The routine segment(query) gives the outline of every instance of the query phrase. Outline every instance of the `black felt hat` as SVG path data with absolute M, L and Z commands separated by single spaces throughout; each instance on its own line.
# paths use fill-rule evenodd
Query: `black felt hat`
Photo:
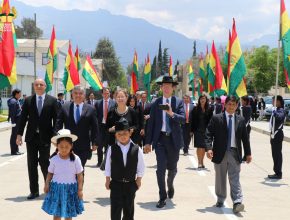
M 172 83 L 174 85 L 178 85 L 178 82 L 174 81 L 172 77 L 170 76 L 163 76 L 163 78 L 161 82 L 158 82 L 159 85 L 162 85 L 164 83 Z
M 128 120 L 122 117 L 121 119 L 120 117 L 120 120 L 116 122 L 115 127 L 115 132 L 127 130 L 130 130 L 131 126 L 130 128 Z

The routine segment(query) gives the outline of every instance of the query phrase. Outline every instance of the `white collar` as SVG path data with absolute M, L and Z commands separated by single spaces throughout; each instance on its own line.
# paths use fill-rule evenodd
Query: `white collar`
M 131 144 L 132 143 L 133 143 L 131 139 L 128 144 L 124 145 L 122 144 L 118 141 L 117 140 L 117 145 L 121 147 L 124 147 L 129 148 Z

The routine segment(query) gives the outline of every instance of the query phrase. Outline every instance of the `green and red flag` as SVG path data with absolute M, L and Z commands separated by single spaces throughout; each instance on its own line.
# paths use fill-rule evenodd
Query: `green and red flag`
M 147 59 L 145 59 L 145 63 L 144 74 L 143 82 L 146 89 L 148 95 L 147 96 L 148 101 L 150 98 L 150 91 L 151 75 L 151 66 L 149 54 L 147 55 Z
M 58 60 L 57 55 L 58 57 L 56 42 L 56 38 L 54 25 L 53 27 L 50 42 L 47 54 L 48 61 L 46 67 L 45 81 L 47 86 L 46 88 L 46 92 L 48 92 L 52 90 L 53 80 L 54 73 L 57 71 L 58 64 Z
M 289 82 L 290 77 L 289 73 L 290 73 L 290 31 L 290 21 L 286 9 L 285 5 L 284 0 L 281 0 L 280 9 L 280 38 L 282 42 L 283 58 L 283 60 L 284 72 L 288 88 L 290 88 L 290 80 Z
M 227 65 L 227 91 L 228 95 L 234 95 L 238 97 L 243 97 L 241 96 L 247 95 L 247 92 L 244 78 L 246 73 L 246 66 L 243 54 L 241 48 L 238 36 L 237 35 L 235 21 L 233 18 L 232 35 L 229 31 L 229 40 L 225 55 L 225 62 Z
M 172 62 L 172 58 L 170 55 L 169 69 L 169 76 L 171 76 L 172 78 L 173 74 L 173 69 Z
M 79 75 L 77 68 L 75 64 L 71 46 L 71 42 L 69 42 L 68 55 L 67 53 L 65 64 L 63 80 L 62 81 L 65 88 L 65 93 L 72 90 L 76 85 L 80 84 Z
M 90 56 L 87 56 L 86 60 L 82 73 L 82 75 L 86 81 L 87 81 L 94 91 L 97 91 L 102 89 L 103 87 L 102 83 L 99 78 L 97 74 L 97 72 L 92 63 Z
M 78 47 L 76 47 L 75 56 L 74 58 L 77 69 L 79 72 L 81 69 L 81 64 L 79 52 Z
M 214 82 L 214 92 L 219 96 L 224 95 L 227 90 L 227 89 L 223 73 L 218 54 L 215 47 L 214 41 L 213 40 L 212 46 L 210 58 L 210 62 L 209 79 L 210 83 Z
M 131 75 L 131 88 L 130 90 L 131 94 L 135 94 L 138 89 L 138 83 L 137 81 L 139 77 L 138 64 L 138 60 L 137 53 L 135 50 L 134 54 L 133 63 L 133 69 Z
M 10 8 L 9 0 L 4 0 L 1 5 L 2 10 L 0 16 L 0 89 L 7 87 L 16 83 L 17 79 L 16 67 L 16 63 L 15 48 L 17 47 L 17 43 L 15 31 L 13 21 L 16 17 L 17 12 L 15 8 Z

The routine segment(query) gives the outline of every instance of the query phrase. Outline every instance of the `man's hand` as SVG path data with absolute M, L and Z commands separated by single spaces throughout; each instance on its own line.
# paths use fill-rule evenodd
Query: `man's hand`
M 145 121 L 149 119 L 150 117 L 150 115 L 144 115 L 144 117 Z
M 207 153 L 207 157 L 210 159 L 214 158 L 213 157 L 213 151 L 212 150 L 208 150 Z
M 92 151 L 96 151 L 98 147 L 99 146 L 93 145 L 92 147 Z
M 140 134 L 142 136 L 146 135 L 145 134 L 145 130 L 143 129 L 141 129 Z
M 22 141 L 22 136 L 21 135 L 17 135 L 16 142 L 17 145 L 20 146 L 21 146 L 23 142 Z
M 110 128 L 109 127 L 109 132 L 115 132 L 115 126 L 114 126 Z
M 143 148 L 143 152 L 146 154 L 151 152 L 152 151 L 151 146 L 152 145 L 146 144 Z
M 246 156 L 246 163 L 248 163 L 248 164 L 252 161 L 252 157 L 253 156 L 250 155 Z
M 169 110 L 165 110 L 166 113 L 171 117 L 173 117 L 174 113 L 172 110 L 171 106 L 169 105 L 171 104 L 165 103 L 169 106 Z

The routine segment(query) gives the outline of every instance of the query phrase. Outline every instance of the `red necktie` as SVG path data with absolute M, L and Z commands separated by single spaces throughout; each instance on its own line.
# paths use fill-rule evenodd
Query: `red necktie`
M 186 123 L 189 123 L 189 117 L 188 104 L 186 104 Z
M 104 113 L 104 117 L 106 123 L 108 111 L 108 102 L 109 101 L 105 100 Z

